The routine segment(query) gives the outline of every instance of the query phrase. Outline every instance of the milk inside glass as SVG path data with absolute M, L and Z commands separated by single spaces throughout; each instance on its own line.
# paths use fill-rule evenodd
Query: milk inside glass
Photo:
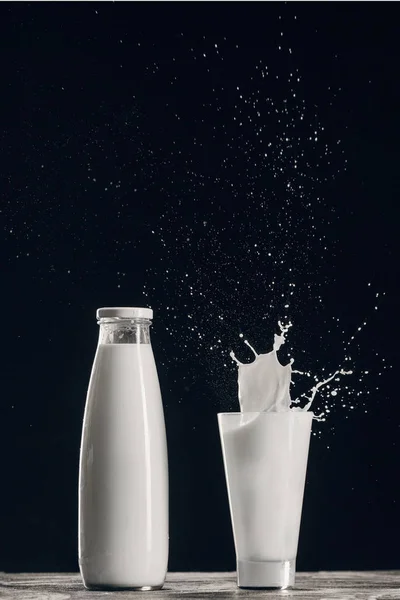
M 264 413 L 222 413 L 218 415 L 237 559 L 238 585 L 242 587 L 268 587 L 285 588 L 294 585 L 295 567 L 310 435 L 313 413 L 288 411 Z
M 89 588 L 111 588 L 155 589 L 162 586 L 166 575 L 168 555 L 168 479 L 166 437 L 160 390 L 154 358 L 148 331 L 150 319 L 137 318 L 137 309 L 120 309 L 119 315 L 125 310 L 135 318 L 117 317 L 99 319 L 101 330 L 88 391 L 83 428 L 80 464 L 79 509 L 79 563 L 85 586 Z
M 310 436 L 313 413 L 296 408 L 292 409 L 290 396 L 291 364 L 284 366 L 279 363 L 277 352 L 284 342 L 287 329 L 281 327 L 281 335 L 275 337 L 273 351 L 259 356 L 252 347 L 256 358 L 252 363 L 242 364 L 231 354 L 239 367 L 238 378 L 240 413 L 220 413 L 218 417 L 237 560 L 238 586 L 245 587 L 287 588 L 294 585 L 295 567 Z

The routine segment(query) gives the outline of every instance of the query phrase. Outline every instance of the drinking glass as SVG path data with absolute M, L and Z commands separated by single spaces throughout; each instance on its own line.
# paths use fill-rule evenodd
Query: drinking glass
M 218 419 L 237 560 L 237 586 L 245 588 L 275 588 L 284 589 L 294 586 L 295 568 L 310 437 L 313 413 L 290 410 L 286 412 L 238 413 L 218 413 Z

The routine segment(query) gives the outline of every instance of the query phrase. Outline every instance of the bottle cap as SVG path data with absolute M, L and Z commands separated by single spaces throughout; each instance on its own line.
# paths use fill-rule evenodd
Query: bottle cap
M 134 319 L 138 318 L 145 319 L 153 319 L 153 310 L 149 308 L 141 307 L 105 307 L 97 309 L 96 314 L 97 319 L 106 318 L 112 318 L 116 317 L 123 318 Z

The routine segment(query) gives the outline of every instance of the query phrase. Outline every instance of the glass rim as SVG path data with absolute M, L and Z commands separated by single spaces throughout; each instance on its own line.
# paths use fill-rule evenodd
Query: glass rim
M 280 415 L 284 414 L 303 415 L 310 415 L 314 416 L 314 411 L 295 411 L 290 409 L 286 411 L 271 411 L 267 412 L 263 411 L 234 412 L 218 412 L 217 415 L 220 416 L 230 416 L 253 415 Z

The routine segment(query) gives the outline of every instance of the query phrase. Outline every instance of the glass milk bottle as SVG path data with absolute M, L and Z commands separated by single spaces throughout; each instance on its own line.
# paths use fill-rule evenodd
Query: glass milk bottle
M 84 418 L 80 458 L 79 483 L 79 565 L 85 587 L 89 589 L 130 589 L 151 590 L 163 587 L 166 574 L 168 557 L 168 473 L 166 437 L 162 403 L 158 378 L 150 340 L 150 328 L 153 311 L 147 308 L 101 308 L 96 311 L 100 328 L 99 339 L 88 389 Z

